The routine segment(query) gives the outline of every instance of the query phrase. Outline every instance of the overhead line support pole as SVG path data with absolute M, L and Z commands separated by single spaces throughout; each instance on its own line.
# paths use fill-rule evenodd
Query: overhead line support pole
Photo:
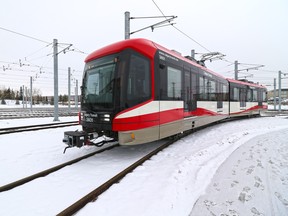
M 274 109 L 276 112 L 276 78 L 274 78 L 274 97 L 273 95 L 274 101 Z
M 130 39 L 130 12 L 126 11 L 125 14 L 125 40 L 128 39 Z
M 278 94 L 279 100 L 279 104 L 278 107 L 280 113 L 281 111 L 281 104 L 282 102 L 281 93 L 282 95 L 281 90 L 281 71 L 279 71 L 278 73 L 279 83 L 279 87 L 278 92 L 279 96 Z
M 32 76 L 30 76 L 30 111 L 32 111 Z
M 76 80 L 75 94 L 75 108 L 78 109 L 78 80 Z
M 54 39 L 53 42 L 53 48 L 54 66 L 54 120 L 52 121 L 59 121 L 58 108 L 58 44 L 57 39 Z
M 238 62 L 236 59 L 235 64 L 235 80 L 238 80 Z
M 176 18 L 178 17 L 176 16 L 161 16 L 143 17 L 130 17 L 130 12 L 126 11 L 125 14 L 125 40 L 128 39 L 130 39 L 130 35 L 146 29 L 151 28 L 152 30 L 152 31 L 156 28 L 163 27 L 167 25 L 173 25 L 175 23 L 169 23 Z M 146 19 L 148 18 L 164 18 L 166 19 L 162 21 L 144 28 L 138 30 L 133 32 L 130 32 L 130 19 Z M 165 23 L 166 25 L 164 25 Z M 168 23 L 170 24 L 167 24 Z
M 70 104 L 71 98 L 71 70 L 69 66 L 68 68 L 68 113 L 71 113 L 71 108 Z

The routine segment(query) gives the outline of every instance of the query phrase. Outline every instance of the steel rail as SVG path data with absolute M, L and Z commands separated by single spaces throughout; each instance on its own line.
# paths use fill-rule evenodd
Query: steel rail
M 59 216 L 68 216 L 73 215 L 80 210 L 87 204 L 96 200 L 97 200 L 97 197 L 106 191 L 114 184 L 119 183 L 120 180 L 124 178 L 127 174 L 131 173 L 134 169 L 141 165 L 152 157 L 178 140 L 182 138 L 195 132 L 219 123 L 224 122 L 222 119 L 221 121 L 212 123 L 208 125 L 201 126 L 179 134 L 173 135 L 175 136 L 170 137 L 170 140 L 165 143 L 143 157 L 110 179 L 77 201 L 56 215 Z M 225 121 L 230 121 L 233 119 L 225 119 Z
M 73 121 L 69 122 L 54 123 L 46 124 L 34 125 L 22 126 L 16 127 L 4 128 L 0 128 L 0 135 L 8 134 L 13 133 L 23 132 L 30 131 L 41 130 L 46 129 L 50 129 L 62 127 L 71 126 L 79 125 L 78 121 Z
M 112 185 L 117 183 L 128 174 L 132 172 L 133 170 L 141 165 L 146 161 L 150 159 L 150 158 L 169 146 L 179 139 L 187 135 L 188 134 L 184 133 L 181 135 L 176 136 L 172 139 L 171 139 L 156 149 L 146 155 L 125 169 L 95 189 L 91 192 L 89 193 L 61 212 L 56 215 L 59 216 L 65 216 L 72 215 L 79 211 L 81 209 L 88 203 L 96 200 L 99 195 L 100 195 L 109 189 Z
M 65 167 L 76 163 L 82 160 L 90 157 L 103 152 L 107 150 L 109 150 L 117 146 L 119 146 L 118 142 L 117 144 L 112 145 L 102 149 L 96 151 L 81 157 L 75 159 L 56 166 L 45 170 L 40 172 L 24 178 L 8 184 L 4 185 L 0 187 L 0 192 L 6 191 L 10 190 L 14 188 L 22 185 L 38 178 L 46 176 L 61 169 Z

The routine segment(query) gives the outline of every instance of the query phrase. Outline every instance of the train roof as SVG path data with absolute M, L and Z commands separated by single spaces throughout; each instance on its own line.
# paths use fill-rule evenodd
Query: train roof
M 97 58 L 103 57 L 104 56 L 122 51 L 124 49 L 130 48 L 139 52 L 140 52 L 148 57 L 152 59 L 154 56 L 157 50 L 157 48 L 152 41 L 144 39 L 127 39 L 129 40 L 125 40 L 114 43 L 99 49 L 93 52 L 86 57 L 85 62 L 88 62 Z
M 180 54 L 179 54 L 176 52 L 172 50 L 170 50 L 154 42 L 153 42 L 158 49 L 163 51 L 175 57 L 177 57 L 177 58 L 182 60 L 183 61 L 193 65 L 209 73 L 214 75 L 215 76 L 225 79 L 227 79 L 222 75 L 217 73 L 199 64 L 198 63 L 191 60 L 185 57 L 184 57 Z
M 148 57 L 148 58 L 153 59 L 155 54 L 158 50 L 160 50 L 167 53 L 172 56 L 190 64 L 193 65 L 198 68 L 220 78 L 225 79 L 227 78 L 222 75 L 212 71 L 201 65 L 185 57 L 184 57 L 180 54 L 166 48 L 156 43 L 146 39 L 140 38 L 136 38 L 134 39 L 129 39 L 120 41 L 109 45 L 99 49 L 93 52 L 86 57 L 85 62 L 88 62 L 97 58 L 98 58 L 118 52 L 125 49 L 130 48 L 143 54 Z M 254 84 L 247 84 L 247 83 L 234 80 L 234 81 L 243 84 L 258 87 L 265 87 Z M 227 79 L 227 80 L 232 82 L 233 80 L 231 79 Z
M 266 89 L 266 87 L 262 85 L 257 84 L 252 82 L 237 80 L 232 79 L 228 78 L 226 79 L 230 82 L 239 84 L 253 87 L 262 88 Z

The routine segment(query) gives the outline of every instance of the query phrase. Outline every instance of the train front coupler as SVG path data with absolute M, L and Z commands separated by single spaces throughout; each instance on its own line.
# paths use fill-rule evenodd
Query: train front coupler
M 80 131 L 76 130 L 78 131 L 68 131 L 64 132 L 64 135 L 63 142 L 69 146 L 65 147 L 63 154 L 64 153 L 65 153 L 68 148 L 77 147 L 79 148 L 85 145 L 93 145 L 99 147 L 100 147 L 107 143 L 113 142 L 116 141 L 112 138 L 103 135 L 99 137 L 97 133 L 88 133 L 84 131 Z

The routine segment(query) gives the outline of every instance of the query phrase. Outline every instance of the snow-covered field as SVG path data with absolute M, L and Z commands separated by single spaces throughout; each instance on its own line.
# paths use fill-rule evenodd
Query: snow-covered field
M 247 119 L 219 124 L 194 133 L 182 139 L 152 158 L 123 179 L 119 184 L 113 186 L 93 203 L 88 205 L 76 215 L 134 215 L 173 215 L 177 216 L 196 215 L 288 215 L 288 117 L 280 116 Z M 91 190 L 91 180 L 87 181 L 80 179 L 83 174 L 87 175 L 96 182 L 115 169 L 116 165 L 124 167 L 138 156 L 152 148 L 154 144 L 147 144 L 142 146 L 122 147 L 112 153 L 107 152 L 104 156 L 92 158 L 86 163 L 81 161 L 81 168 L 77 173 L 73 173 L 73 178 L 79 185 L 74 188 L 66 188 L 61 184 L 62 189 L 55 188 L 63 179 L 67 179 L 67 185 L 72 178 L 70 171 L 62 172 L 61 176 L 55 175 L 50 185 L 44 184 L 42 178 L 34 181 L 30 186 L 24 185 L 9 191 L 0 193 L 0 215 L 54 215 L 67 207 L 67 203 L 72 204 L 71 197 L 82 198 L 84 191 Z M 62 142 L 64 128 L 30 132 L 0 136 L 1 153 L 0 158 L 0 186 L 15 180 L 93 151 L 94 147 L 87 147 L 80 149 L 68 149 L 66 154 L 62 154 L 64 146 Z M 0 120 L 0 128 L 21 125 L 53 122 L 53 118 L 9 120 Z M 100 173 L 96 172 L 96 166 L 100 166 L 109 160 L 114 162 L 114 166 L 104 168 Z M 61 121 L 77 120 L 77 117 L 62 117 Z M 41 191 L 50 186 L 51 193 L 41 195 Z M 67 130 L 80 129 L 80 126 L 74 126 Z M 35 199 L 36 194 L 40 199 Z

